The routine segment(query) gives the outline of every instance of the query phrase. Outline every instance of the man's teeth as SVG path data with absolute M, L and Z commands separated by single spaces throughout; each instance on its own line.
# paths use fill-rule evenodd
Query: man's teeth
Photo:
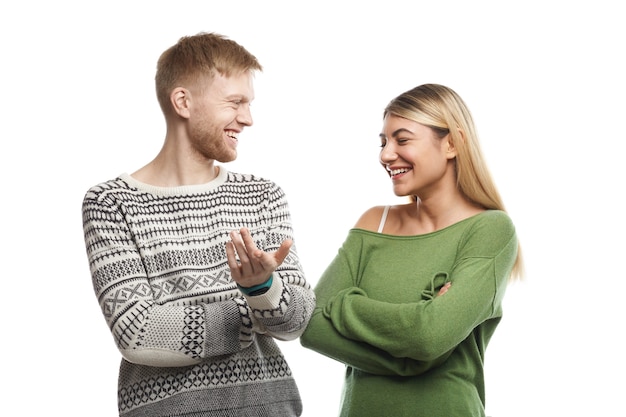
M 390 170 L 390 174 L 393 176 L 401 174 L 409 171 L 409 169 L 403 168 L 399 169 Z
M 234 132 L 228 132 L 227 135 L 232 138 L 236 140 L 238 139 L 238 134 Z

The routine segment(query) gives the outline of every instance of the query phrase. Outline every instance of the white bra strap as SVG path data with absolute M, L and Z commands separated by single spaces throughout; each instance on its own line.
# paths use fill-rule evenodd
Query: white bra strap
M 378 229 L 378 233 L 382 233 L 386 220 L 389 209 L 389 205 L 385 206 Z

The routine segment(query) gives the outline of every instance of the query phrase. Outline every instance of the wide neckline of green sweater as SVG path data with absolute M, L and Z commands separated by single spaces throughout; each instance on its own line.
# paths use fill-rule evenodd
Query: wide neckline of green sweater
M 396 235 L 378 232 L 355 227 L 349 230 L 352 233 L 360 233 L 381 238 L 397 240 L 411 240 L 427 238 L 445 233 L 459 227 L 464 226 L 468 223 L 479 221 L 483 217 L 493 215 L 493 213 L 498 213 L 502 210 L 486 210 L 461 220 L 457 222 L 436 231 L 415 235 Z

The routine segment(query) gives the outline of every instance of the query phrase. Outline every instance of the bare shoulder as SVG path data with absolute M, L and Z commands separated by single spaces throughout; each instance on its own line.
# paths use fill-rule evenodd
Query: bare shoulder
M 357 228 L 373 231 L 377 231 L 384 211 L 385 206 L 374 206 L 365 211 L 360 217 L 356 223 L 354 227 Z

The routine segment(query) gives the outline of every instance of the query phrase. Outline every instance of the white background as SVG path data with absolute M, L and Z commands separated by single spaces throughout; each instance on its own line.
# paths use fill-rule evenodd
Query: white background
M 527 279 L 508 288 L 504 318 L 487 352 L 487 413 L 495 417 L 575 415 L 623 416 L 624 332 L 624 181 L 623 161 L 626 81 L 624 15 L 618 1 L 414 1 L 346 2 L 206 1 L 44 1 L 4 2 L 0 9 L 1 152 L 2 196 L 2 353 L 2 415 L 116 416 L 116 387 L 119 356 L 93 294 L 82 237 L 81 202 L 87 188 L 124 172 L 132 172 L 154 157 L 163 143 L 164 124 L 154 93 L 153 80 L 157 56 L 182 36 L 213 30 L 236 40 L 257 56 L 266 70 L 256 77 L 255 124 L 240 137 L 239 159 L 227 168 L 266 176 L 280 183 L 289 197 L 296 234 L 296 242 L 308 279 L 314 285 L 360 214 L 369 206 L 397 202 L 388 179 L 377 161 L 382 109 L 393 96 L 427 81 L 449 85 L 465 99 L 474 115 L 488 162 L 518 231 L 526 256 Z M 281 343 L 299 385 L 307 417 L 337 416 L 343 366 L 305 349 L 297 342 Z

